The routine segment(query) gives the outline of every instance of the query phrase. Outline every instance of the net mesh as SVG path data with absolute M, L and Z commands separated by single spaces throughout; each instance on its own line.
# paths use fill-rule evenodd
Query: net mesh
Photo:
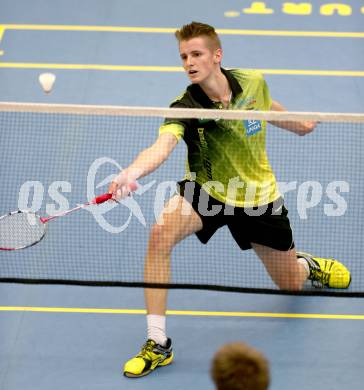
M 2 189 L 0 193 L 1 215 L 17 208 L 31 210 L 43 216 L 53 215 L 106 191 L 113 175 L 129 165 L 139 152 L 154 143 L 164 118 L 196 118 L 202 120 L 249 121 L 253 123 L 264 121 L 279 123 L 312 120 L 321 121 L 314 132 L 302 138 L 268 123 L 266 143 L 267 151 L 289 214 L 296 248 L 323 258 L 339 258 L 351 272 L 352 281 L 348 289 L 315 289 L 308 281 L 302 291 L 288 291 L 275 283 L 253 250 L 241 251 L 226 225 L 218 230 L 206 245 L 202 245 L 193 233 L 173 248 L 170 273 L 157 261 L 146 279 L 144 272 L 144 257 L 148 250 L 148 241 L 165 203 L 176 192 L 176 182 L 183 178 L 185 171 L 186 147 L 181 141 L 171 156 L 157 171 L 140 180 L 140 186 L 135 194 L 118 205 L 110 202 L 89 208 L 64 218 L 49 222 L 49 232 L 41 243 L 24 251 L 1 252 L 0 282 L 50 283 L 120 286 L 142 286 L 180 288 L 199 288 L 232 291 L 354 296 L 364 296 L 364 268 L 362 264 L 363 210 L 362 196 L 364 183 L 361 166 L 362 162 L 364 115 L 354 114 L 292 113 L 212 110 L 200 110 L 0 103 Z M 282 275 L 288 274 L 276 258 L 276 266 Z M 243 234 L 249 235 L 249 226 L 241 226 Z

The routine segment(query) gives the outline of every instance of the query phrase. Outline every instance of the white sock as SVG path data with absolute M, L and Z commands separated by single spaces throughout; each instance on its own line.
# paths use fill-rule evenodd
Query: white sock
M 148 339 L 154 340 L 156 343 L 162 346 L 165 346 L 167 341 L 166 330 L 166 317 L 162 315 L 156 315 L 150 314 L 146 316 L 147 318 L 147 335 Z
M 306 259 L 302 257 L 298 257 L 297 260 L 298 263 L 303 265 L 304 268 L 306 272 L 307 276 L 307 278 L 309 277 L 310 273 L 310 271 L 308 263 Z

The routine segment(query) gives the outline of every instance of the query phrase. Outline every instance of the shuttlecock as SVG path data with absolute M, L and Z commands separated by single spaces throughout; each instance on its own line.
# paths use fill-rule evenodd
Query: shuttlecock
M 41 73 L 39 77 L 39 81 L 41 85 L 44 92 L 46 93 L 50 93 L 54 84 L 56 77 L 53 73 Z

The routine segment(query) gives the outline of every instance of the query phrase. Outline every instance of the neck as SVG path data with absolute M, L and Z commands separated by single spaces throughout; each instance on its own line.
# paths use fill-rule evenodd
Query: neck
M 207 80 L 200 84 L 201 88 L 212 101 L 217 101 L 222 102 L 226 106 L 228 105 L 231 97 L 231 91 L 229 83 L 226 77 L 222 72 L 219 67 L 218 73 L 214 74 Z

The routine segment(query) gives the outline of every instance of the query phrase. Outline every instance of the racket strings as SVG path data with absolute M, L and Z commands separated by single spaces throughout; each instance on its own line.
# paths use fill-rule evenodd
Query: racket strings
M 46 229 L 45 224 L 41 222 L 38 216 L 32 213 L 19 211 L 8 215 L 4 217 L 0 220 L 0 248 L 11 249 L 18 249 L 30 246 L 39 241 L 43 238 Z

